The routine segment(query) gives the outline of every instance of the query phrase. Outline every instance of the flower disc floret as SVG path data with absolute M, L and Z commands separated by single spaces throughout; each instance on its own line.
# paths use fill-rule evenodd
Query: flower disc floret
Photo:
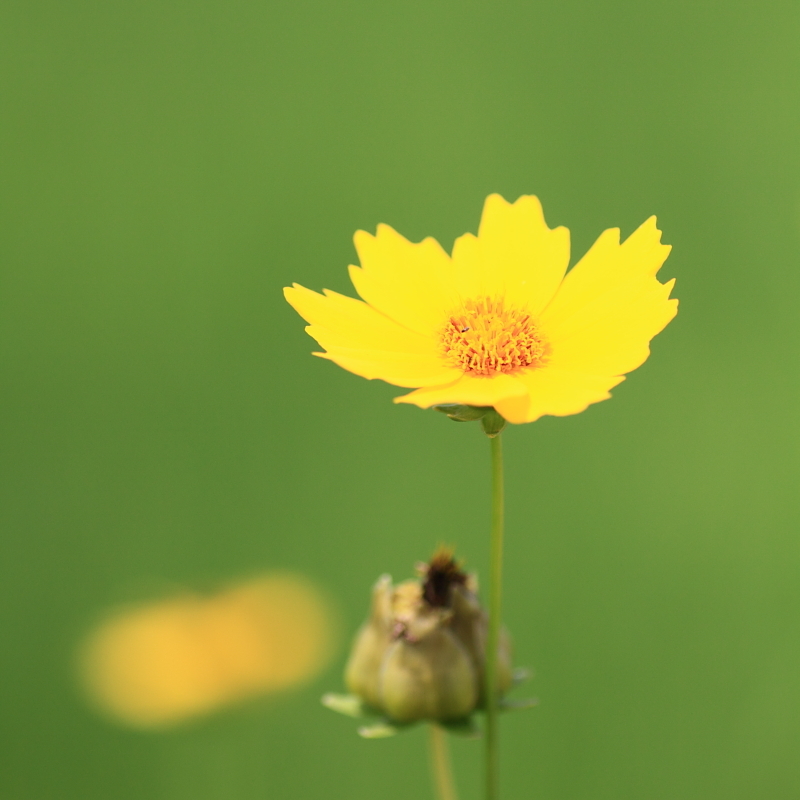
M 548 346 L 532 315 L 524 310 L 507 308 L 502 298 L 495 299 L 485 297 L 475 300 L 468 300 L 450 316 L 440 335 L 443 355 L 448 364 L 477 376 L 489 376 L 496 373 L 511 374 L 523 368 L 534 368 L 543 366 L 547 359 Z

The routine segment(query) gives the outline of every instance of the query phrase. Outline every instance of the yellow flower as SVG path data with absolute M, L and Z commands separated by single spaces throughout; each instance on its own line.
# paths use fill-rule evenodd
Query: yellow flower
M 561 416 L 582 412 L 589 404 L 610 398 L 609 390 L 648 358 L 650 341 L 677 313 L 677 300 L 668 298 L 675 280 L 662 285 L 655 276 L 672 248 L 663 245 L 653 216 L 620 245 L 619 229 L 607 229 L 568 274 L 569 232 L 565 227 L 547 228 L 538 198 L 524 195 L 511 205 L 496 193 L 486 199 L 477 237 L 469 233 L 457 238 L 451 256 L 431 237 L 413 244 L 386 225 L 379 225 L 375 236 L 360 230 L 353 237 L 362 266 L 350 266 L 350 277 L 363 302 L 325 289 L 323 296 L 296 284 L 284 290 L 287 300 L 309 324 L 306 330 L 327 352 L 317 354 L 356 374 L 416 390 L 394 400 L 426 408 L 440 403 L 491 406 L 512 423 L 531 422 L 546 414 Z

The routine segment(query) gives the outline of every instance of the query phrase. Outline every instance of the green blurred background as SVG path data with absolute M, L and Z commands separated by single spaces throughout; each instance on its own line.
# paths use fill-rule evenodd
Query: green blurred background
M 676 277 L 682 313 L 655 342 L 652 358 L 605 402 L 580 415 L 513 428 L 507 433 L 508 528 L 505 618 L 515 637 L 518 662 L 535 667 L 539 709 L 503 719 L 503 797 L 563 800 L 643 798 L 797 798 L 800 794 L 800 617 L 798 292 L 800 287 L 800 5 L 790 2 L 407 2 L 397 3 L 219 0 L 118 2 L 11 0 L 0 6 L 2 85 L 0 228 L 2 616 L 1 800 L 253 800 L 265 798 L 402 798 L 430 796 L 423 730 L 390 741 L 360 741 L 351 722 L 319 707 L 321 691 L 340 688 L 346 645 L 313 685 L 158 733 L 131 732 L 93 713 L 78 690 L 73 667 L 75 646 L 103 609 L 176 586 L 213 587 L 258 569 L 303 571 L 335 598 L 348 634 L 365 614 L 369 585 L 384 570 L 401 579 L 442 540 L 456 543 L 471 568 L 487 573 L 488 446 L 477 428 L 391 401 L 395 388 L 362 380 L 309 355 L 314 346 L 280 291 L 290 281 L 352 293 L 344 267 L 355 259 L 351 233 L 387 222 L 412 239 L 435 235 L 445 246 L 476 225 L 485 195 L 538 193 L 550 224 L 570 227 L 577 257 L 604 228 L 620 225 L 625 236 L 653 212 L 674 249 L 661 278 Z M 478 798 L 479 744 L 454 743 L 463 800 Z

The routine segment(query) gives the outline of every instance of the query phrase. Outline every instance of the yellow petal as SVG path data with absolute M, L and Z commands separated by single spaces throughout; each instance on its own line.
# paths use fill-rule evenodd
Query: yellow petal
M 410 329 L 429 336 L 441 328 L 448 312 L 455 302 L 455 298 L 450 258 L 434 239 L 428 238 L 417 244 L 410 242 L 387 225 L 380 224 L 375 237 L 361 230 L 355 234 L 354 240 L 362 267 L 350 266 L 350 277 L 360 296 L 373 307 Z
M 660 243 L 660 233 L 652 216 L 620 246 L 618 229 L 605 231 L 585 256 L 566 277 L 557 295 L 541 315 L 541 323 L 552 349 L 550 365 L 586 373 L 616 375 L 626 373 L 640 366 L 649 355 L 649 342 L 677 314 L 677 300 L 668 299 L 674 280 L 662 285 L 654 276 L 671 250 Z
M 650 217 L 621 245 L 619 229 L 608 229 L 601 235 L 590 249 L 567 275 L 550 303 L 542 312 L 541 319 L 551 331 L 556 331 L 563 324 L 573 321 L 582 309 L 627 281 L 649 277 L 653 279 L 669 254 L 671 247 L 660 243 L 661 232 L 656 228 L 656 217 Z
M 595 303 L 585 307 L 573 326 L 550 338 L 552 350 L 551 365 L 596 374 L 620 375 L 634 370 L 646 360 L 650 353 L 649 342 L 677 314 L 677 301 L 668 298 L 675 281 L 662 284 L 649 277 L 647 287 L 636 286 L 639 291 L 617 291 L 606 295 Z M 631 289 L 635 288 L 629 284 L 620 288 Z
M 410 387 L 436 385 L 456 380 L 461 373 L 446 365 L 440 355 L 437 341 L 403 327 L 363 302 L 326 290 L 323 296 L 296 284 L 284 290 L 287 300 L 311 325 L 305 329 L 328 353 L 316 354 L 333 361 L 344 368 L 366 378 L 378 378 L 399 386 Z
M 607 399 L 611 396 L 608 391 L 625 379 L 621 376 L 598 376 L 548 366 L 543 368 L 520 373 L 517 378 L 527 389 L 526 395 L 506 400 L 496 406 L 499 413 L 512 423 L 532 422 L 544 415 L 564 416 L 578 413 L 586 409 L 588 405 Z
M 317 331 L 325 331 L 330 343 L 345 347 L 384 350 L 409 353 L 432 353 L 435 347 L 435 341 L 403 327 L 363 302 L 328 290 L 322 295 L 296 284 L 283 290 L 286 299 L 305 320 L 310 323 L 314 332 L 308 331 L 315 339 Z M 321 341 L 322 346 L 328 346 Z
M 447 385 L 422 388 L 409 394 L 393 399 L 397 403 L 411 403 L 424 409 L 437 404 L 454 403 L 481 406 L 492 406 L 505 399 L 526 394 L 528 389 L 517 377 L 501 373 L 490 377 L 476 377 L 466 374 L 455 382 Z
M 461 375 L 460 371 L 446 366 L 438 356 L 338 347 L 330 347 L 326 353 L 314 353 L 319 356 L 330 360 L 347 370 L 369 379 L 380 379 L 395 385 L 409 388 L 439 385 L 456 380 Z
M 486 199 L 477 238 L 468 233 L 456 241 L 453 252 L 453 259 L 460 296 L 465 299 L 483 296 L 503 297 L 508 305 L 527 309 L 537 315 L 554 295 L 565 273 L 569 259 L 569 231 L 562 227 L 551 230 L 546 224 L 539 199 L 534 196 L 522 196 L 512 205 L 496 193 Z
M 530 408 L 530 396 L 527 391 L 525 394 L 503 400 L 495 404 L 495 409 L 503 418 L 512 423 L 517 424 L 527 422 L 527 415 Z

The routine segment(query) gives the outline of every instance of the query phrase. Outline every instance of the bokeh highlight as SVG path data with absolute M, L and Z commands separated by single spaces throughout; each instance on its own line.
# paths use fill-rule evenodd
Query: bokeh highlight
M 264 574 L 205 597 L 189 592 L 111 614 L 89 633 L 79 649 L 79 676 L 88 697 L 96 707 L 123 724 L 139 728 L 156 728 L 172 725 L 248 699 L 283 690 L 312 679 L 327 664 L 337 638 L 336 613 L 320 589 L 301 575 Z

